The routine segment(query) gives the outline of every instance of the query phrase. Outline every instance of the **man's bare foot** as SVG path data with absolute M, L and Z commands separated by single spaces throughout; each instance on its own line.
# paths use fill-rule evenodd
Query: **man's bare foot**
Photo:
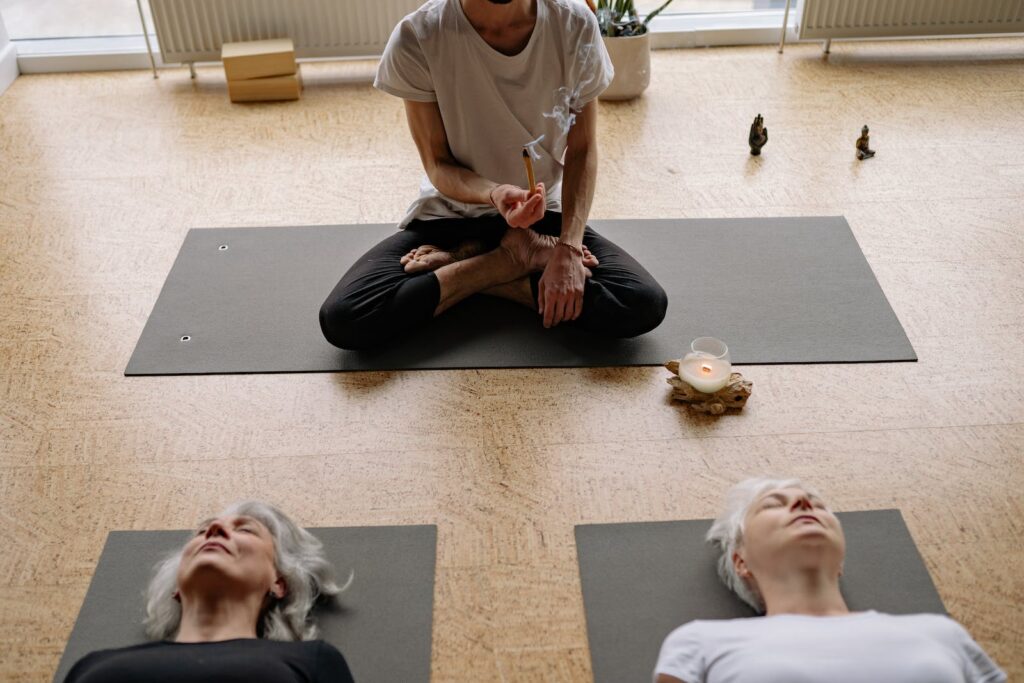
M 538 233 L 531 229 L 509 229 L 505 234 L 499 246 L 518 265 L 527 272 L 534 272 L 544 270 L 558 241 L 555 237 Z M 598 266 L 598 261 L 584 245 L 583 250 L 583 264 L 589 277 L 592 272 L 588 269 Z
M 539 234 L 531 229 L 508 229 L 500 242 L 499 249 L 516 264 L 521 272 L 528 273 L 543 270 L 546 266 L 557 240 L 553 237 Z
M 459 245 L 451 251 L 446 251 L 433 245 L 423 245 L 411 251 L 401 258 L 400 262 L 404 267 L 405 272 L 412 274 L 433 271 L 457 261 L 464 260 L 481 253 L 485 250 L 481 242 L 474 240 L 470 240 Z
M 498 247 L 490 251 L 460 260 L 456 258 L 434 271 L 440 287 L 441 297 L 433 315 L 439 315 L 467 297 L 521 279 L 528 290 L 531 285 L 526 278 L 533 272 L 539 272 L 547 266 L 556 247 L 556 238 L 542 235 L 530 229 L 508 229 Z M 589 252 L 584 263 L 585 276 L 590 277 L 591 273 L 586 264 L 597 265 L 597 261 Z M 444 261 L 452 258 L 452 254 L 430 258 Z M 432 251 L 425 249 L 421 259 L 440 250 Z M 511 291 L 513 300 L 520 300 L 519 292 Z M 415 253 L 408 254 L 410 264 Z M 498 291 L 497 295 L 507 294 L 511 292 Z M 529 305 L 533 305 L 531 292 Z
M 453 253 L 432 245 L 422 245 L 401 257 L 400 262 L 404 267 L 405 272 L 413 274 L 435 270 L 458 260 Z

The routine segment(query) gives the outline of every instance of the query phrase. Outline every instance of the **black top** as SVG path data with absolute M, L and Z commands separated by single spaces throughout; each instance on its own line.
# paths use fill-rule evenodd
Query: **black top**
M 250 638 L 203 643 L 180 643 L 163 641 L 90 653 L 76 663 L 65 679 L 65 683 L 244 683 L 355 683 L 343 655 L 331 645 L 321 640 L 289 642 Z

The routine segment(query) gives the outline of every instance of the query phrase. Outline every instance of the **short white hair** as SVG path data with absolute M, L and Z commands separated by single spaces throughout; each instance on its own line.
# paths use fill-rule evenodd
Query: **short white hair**
M 321 542 L 309 532 L 297 525 L 276 507 L 259 501 L 243 501 L 229 506 L 220 516 L 247 516 L 256 519 L 266 527 L 273 538 L 276 570 L 286 583 L 287 589 L 284 597 L 273 601 L 261 614 L 257 626 L 257 637 L 285 641 L 308 640 L 317 637 L 317 627 L 310 614 L 317 600 L 335 596 L 348 586 L 339 587 L 333 577 L 333 568 L 324 556 Z M 147 603 L 145 624 L 147 634 L 155 640 L 168 639 L 177 634 L 181 618 L 181 605 L 174 597 L 177 590 L 177 575 L 184 548 L 175 551 L 155 566 L 155 572 L 146 592 Z
M 765 605 L 762 597 L 755 587 L 737 574 L 733 560 L 736 549 L 742 545 L 744 537 L 744 520 L 752 504 L 769 491 L 788 488 L 798 488 L 810 494 L 820 497 L 815 490 L 805 485 L 798 479 L 782 479 L 762 477 L 746 479 L 735 485 L 727 492 L 725 509 L 714 521 L 706 536 L 706 540 L 716 546 L 720 552 L 717 564 L 718 574 L 724 584 L 746 603 L 752 607 L 760 614 L 765 613 Z

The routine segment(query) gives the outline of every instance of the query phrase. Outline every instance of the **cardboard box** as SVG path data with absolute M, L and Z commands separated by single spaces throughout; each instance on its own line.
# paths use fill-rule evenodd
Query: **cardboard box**
M 231 80 L 227 81 L 229 97 L 232 102 L 278 101 L 299 99 L 302 88 L 301 72 L 297 70 L 294 74 L 282 76 L 241 80 Z
M 238 81 L 250 79 L 292 75 L 296 73 L 297 67 L 293 41 L 289 38 L 279 39 L 230 43 L 223 44 L 221 53 L 227 81 Z

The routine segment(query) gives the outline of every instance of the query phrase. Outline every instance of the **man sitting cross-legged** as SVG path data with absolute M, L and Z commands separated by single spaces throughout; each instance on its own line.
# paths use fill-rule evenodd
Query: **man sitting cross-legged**
M 506 298 L 537 309 L 546 328 L 567 322 L 600 336 L 631 337 L 650 331 L 664 319 L 668 299 L 659 284 L 627 253 L 586 226 L 597 176 L 596 97 L 611 81 L 613 71 L 592 13 L 581 0 L 432 0 L 397 25 L 382 58 L 374 86 L 404 99 L 408 124 L 427 176 L 399 231 L 363 255 L 342 278 L 320 309 L 321 328 L 329 342 L 344 349 L 365 349 L 401 337 L 471 295 L 481 293 Z M 540 183 L 524 190 L 516 185 L 524 175 L 522 149 L 529 148 Z

